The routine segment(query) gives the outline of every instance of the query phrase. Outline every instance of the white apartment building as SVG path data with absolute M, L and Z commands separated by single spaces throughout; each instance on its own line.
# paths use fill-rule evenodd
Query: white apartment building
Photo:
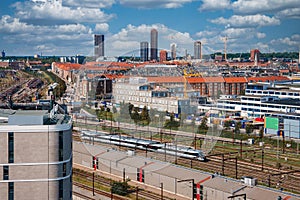
M 145 106 L 149 109 L 156 109 L 159 111 L 167 111 L 170 113 L 178 114 L 183 113 L 191 114 L 196 112 L 196 106 L 191 105 L 191 102 L 189 98 L 180 98 L 173 96 L 168 88 L 164 88 L 159 86 L 155 86 L 154 84 L 148 83 L 147 78 L 137 77 L 132 77 L 128 79 L 120 79 L 116 81 L 113 85 L 113 98 L 115 104 L 119 104 L 123 102 L 132 104 L 136 107 L 142 108 Z

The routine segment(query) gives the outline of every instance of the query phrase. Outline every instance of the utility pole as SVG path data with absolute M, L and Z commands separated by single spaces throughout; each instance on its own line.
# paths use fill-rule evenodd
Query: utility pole
M 161 200 L 163 200 L 163 183 L 161 183 Z
M 192 200 L 194 200 L 194 189 L 195 183 L 194 179 L 184 179 L 186 180 L 181 180 L 177 181 L 178 183 L 181 182 L 190 182 L 191 180 L 192 184 Z

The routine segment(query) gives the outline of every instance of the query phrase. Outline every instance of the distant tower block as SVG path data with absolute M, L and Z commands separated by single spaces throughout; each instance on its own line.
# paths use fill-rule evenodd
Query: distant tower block
M 104 55 L 104 35 L 94 35 L 94 54 L 96 58 L 101 57 L 105 56 Z
M 177 44 L 173 43 L 170 45 L 171 49 L 171 60 L 175 60 L 176 58 L 176 45 Z
M 150 41 L 151 45 L 150 56 L 150 60 L 156 60 L 157 62 L 158 44 L 158 33 L 156 29 L 152 29 L 151 32 L 151 43 Z
M 160 62 L 167 61 L 167 51 L 165 50 L 161 50 L 160 53 Z
M 196 41 L 195 43 L 194 41 L 194 59 L 202 59 L 202 48 L 201 50 L 202 46 L 202 45 L 200 41 Z
M 2 58 L 6 57 L 5 56 L 5 51 L 3 49 L 2 54 Z
M 141 42 L 140 45 L 140 57 L 142 62 L 148 61 L 149 50 L 149 46 L 148 42 Z

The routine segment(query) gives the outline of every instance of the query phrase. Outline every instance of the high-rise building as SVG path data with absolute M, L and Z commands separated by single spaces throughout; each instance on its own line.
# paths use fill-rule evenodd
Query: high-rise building
M 200 45 L 202 45 L 200 41 L 196 41 L 195 43 L 194 41 L 194 59 L 202 59 L 202 48 L 201 50 L 202 46 Z
M 150 60 L 157 60 L 158 46 L 158 33 L 156 29 L 152 29 L 151 32 L 151 43 L 150 41 L 151 45 L 150 56 Z
M 68 199 L 72 200 L 72 122 L 71 117 L 61 112 L 62 108 L 58 107 L 58 104 L 54 105 L 48 99 L 48 105 L 46 101 L 42 105 L 38 103 L 28 110 L 30 106 L 26 106 L 26 110 L 21 110 L 22 105 L 12 104 L 18 110 L 12 110 L 10 105 L 7 109 L 0 109 L 0 116 L 3 120 L 0 121 L 0 164 L 1 162 L 0 170 L 1 174 L 0 181 L 0 199 Z M 51 110 L 50 114 L 47 109 Z
M 149 46 L 148 42 L 141 42 L 140 45 L 140 57 L 142 62 L 148 61 L 149 47 L 147 46 Z
M 167 51 L 165 50 L 161 50 L 160 53 L 160 62 L 167 61 Z
M 250 60 L 252 61 L 256 61 L 254 60 L 259 61 L 260 57 L 260 51 L 257 49 L 252 49 L 250 52 Z
M 104 55 L 104 35 L 94 35 L 94 54 L 96 58 L 101 57 L 105 56 Z
M 176 58 L 176 45 L 177 44 L 173 43 L 170 45 L 171 49 L 171 60 L 175 60 Z

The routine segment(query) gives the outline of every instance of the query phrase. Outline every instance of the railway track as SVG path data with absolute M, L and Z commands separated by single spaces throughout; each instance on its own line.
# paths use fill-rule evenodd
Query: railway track
M 73 191 L 73 195 L 82 199 L 87 200 L 95 200 L 95 199 L 90 197 L 77 192 Z
M 161 200 L 161 195 L 156 194 L 152 192 L 147 191 L 137 187 L 135 188 L 130 188 L 131 194 L 129 197 L 122 197 L 112 194 L 109 192 L 102 191 L 95 188 L 94 192 L 103 196 L 110 197 L 113 195 L 113 199 L 119 200 L 130 199 L 134 199 L 155 200 Z M 91 185 L 93 180 L 92 173 L 85 171 L 79 171 L 76 167 L 73 171 L 73 175 L 81 178 L 87 180 Z M 94 179 L 95 183 L 100 184 L 100 185 L 106 187 L 108 190 L 111 186 L 111 180 L 97 175 L 95 175 Z M 82 188 L 92 192 L 92 187 L 83 184 L 76 181 L 73 181 L 75 185 Z M 171 199 L 167 197 L 163 197 L 163 199 L 167 200 Z
M 212 173 L 216 173 L 234 178 L 239 179 L 244 176 L 249 176 L 253 177 L 257 179 L 257 183 L 262 185 L 269 186 L 294 192 L 299 193 L 300 189 L 300 172 L 297 172 L 285 175 L 282 177 L 278 175 L 274 176 L 274 174 L 287 173 L 293 170 L 285 169 L 285 170 L 276 168 L 269 165 L 264 164 L 262 170 L 262 164 L 251 162 L 244 159 L 240 159 L 238 150 L 236 148 L 233 154 L 228 154 L 224 156 L 224 163 L 222 160 L 222 155 L 210 156 L 208 162 L 204 162 L 177 157 L 170 155 L 166 155 L 163 153 L 159 153 L 151 151 L 146 152 L 143 150 L 135 149 L 135 153 L 140 156 L 149 157 L 159 160 L 169 162 L 204 171 L 207 171 Z M 261 152 L 258 148 L 254 157 L 258 163 L 261 159 Z M 130 148 L 118 146 L 117 148 L 122 151 L 126 151 Z M 235 162 L 235 157 L 237 157 L 237 165 Z M 110 144 L 106 146 L 111 147 Z

